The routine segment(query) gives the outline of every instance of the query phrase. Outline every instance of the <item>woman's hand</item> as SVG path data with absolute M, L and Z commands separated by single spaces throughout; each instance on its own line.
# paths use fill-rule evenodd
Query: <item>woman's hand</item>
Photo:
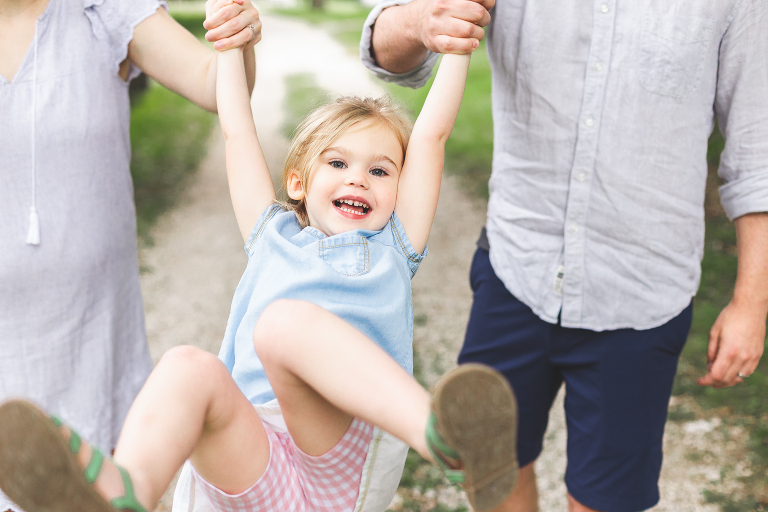
M 215 50 L 222 51 L 237 48 L 249 49 L 261 39 L 261 23 L 258 12 L 249 0 L 206 0 L 206 19 L 203 25 L 208 31 L 205 36 L 206 40 L 214 43 Z

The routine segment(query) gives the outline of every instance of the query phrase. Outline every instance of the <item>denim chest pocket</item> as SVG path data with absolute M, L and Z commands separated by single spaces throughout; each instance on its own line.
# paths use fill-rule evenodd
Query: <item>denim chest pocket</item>
M 700 17 L 664 15 L 660 16 L 646 15 L 642 27 L 639 57 L 640 84 L 648 91 L 662 95 L 677 98 L 686 97 L 696 90 L 701 79 L 715 23 L 714 20 Z
M 368 242 L 365 237 L 355 236 L 353 237 L 344 237 L 340 239 L 326 240 L 319 241 L 318 248 L 318 254 L 321 259 L 339 273 L 348 276 L 354 276 L 363 274 L 369 271 L 369 264 L 370 258 Z

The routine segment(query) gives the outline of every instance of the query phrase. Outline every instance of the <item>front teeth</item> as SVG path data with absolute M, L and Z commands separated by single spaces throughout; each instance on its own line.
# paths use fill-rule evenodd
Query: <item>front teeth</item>
M 337 206 L 340 210 L 360 216 L 364 216 L 370 210 L 370 206 L 365 203 L 357 201 L 346 199 L 337 200 L 338 206 Z M 344 204 L 363 208 L 362 212 L 343 207 Z
M 340 207 L 339 209 L 343 211 L 351 213 L 361 216 L 365 214 L 363 212 L 359 212 L 355 210 L 353 210 L 346 208 Z

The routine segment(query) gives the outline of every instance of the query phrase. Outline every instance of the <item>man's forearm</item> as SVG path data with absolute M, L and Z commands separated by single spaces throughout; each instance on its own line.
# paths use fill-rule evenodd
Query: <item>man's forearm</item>
M 427 51 L 419 36 L 413 13 L 415 6 L 413 2 L 410 4 L 390 7 L 381 12 L 373 27 L 372 42 L 373 55 L 378 65 L 388 71 L 395 73 L 404 73 L 417 67 L 425 58 Z
M 768 315 L 768 213 L 752 213 L 735 219 L 734 223 L 736 228 L 738 256 L 738 272 L 732 301 L 754 309 Z

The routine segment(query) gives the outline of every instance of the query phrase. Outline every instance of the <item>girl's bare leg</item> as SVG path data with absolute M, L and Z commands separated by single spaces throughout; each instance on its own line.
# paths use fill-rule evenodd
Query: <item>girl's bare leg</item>
M 319 455 L 333 447 L 343 435 L 354 416 L 377 426 L 404 441 L 430 461 L 424 437 L 430 409 L 430 395 L 385 352 L 359 331 L 338 317 L 314 304 L 301 301 L 281 300 L 270 305 L 261 316 L 254 333 L 254 344 L 278 399 L 292 437 L 300 448 L 311 455 Z
M 165 354 L 132 405 L 120 436 L 113 459 L 130 472 L 138 499 L 147 510 L 154 510 L 160 498 L 185 460 L 190 457 L 196 470 L 209 482 L 226 492 L 234 494 L 247 489 L 263 474 L 269 459 L 269 449 L 267 435 L 255 410 L 239 389 L 222 363 L 213 355 L 193 347 L 176 347 Z M 121 481 L 114 479 L 114 467 L 106 469 L 96 486 L 107 496 L 119 495 L 122 488 Z

